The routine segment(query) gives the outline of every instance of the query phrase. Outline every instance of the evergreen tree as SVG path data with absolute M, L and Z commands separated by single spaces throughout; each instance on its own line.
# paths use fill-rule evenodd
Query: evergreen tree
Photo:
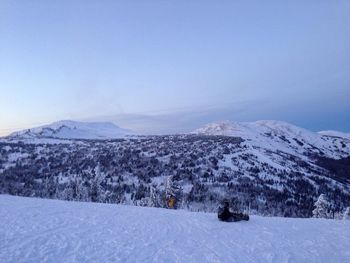
M 56 186 L 54 181 L 54 177 L 52 176 L 45 178 L 43 183 L 42 194 L 43 197 L 51 198 L 55 198 Z
M 100 185 L 96 179 L 95 177 L 92 182 L 90 186 L 89 192 L 89 196 L 92 202 L 100 202 L 104 200 L 101 200 L 101 196 L 102 190 Z
M 77 187 L 78 191 L 77 192 L 77 200 L 84 201 L 86 201 L 84 202 L 90 201 L 89 198 L 89 186 L 88 182 L 81 180 Z
M 166 198 L 170 198 L 171 196 L 176 197 L 180 188 L 177 183 L 173 180 L 173 176 L 172 175 L 167 177 L 165 190 L 166 194 Z
M 142 206 L 153 207 L 161 207 L 159 197 L 160 195 L 155 185 L 151 185 L 150 188 L 150 195 L 146 197 L 143 197 L 138 203 L 138 205 Z
M 321 194 L 318 199 L 315 203 L 315 209 L 311 212 L 313 212 L 313 217 L 316 218 L 328 218 L 328 209 L 330 205 L 326 198 L 324 194 Z
M 73 181 L 69 181 L 65 186 L 63 191 L 60 196 L 60 199 L 69 201 L 73 201 L 75 198 L 74 185 Z
M 104 190 L 101 184 L 105 178 L 104 172 L 103 174 L 101 171 L 101 166 L 99 162 L 98 164 L 94 170 L 95 175 L 91 182 L 89 192 L 89 196 L 91 201 L 94 202 L 104 202 Z
M 161 206 L 159 198 L 159 192 L 156 187 L 156 185 L 151 185 L 150 190 L 150 195 L 151 203 L 150 203 L 152 207 L 159 207 Z

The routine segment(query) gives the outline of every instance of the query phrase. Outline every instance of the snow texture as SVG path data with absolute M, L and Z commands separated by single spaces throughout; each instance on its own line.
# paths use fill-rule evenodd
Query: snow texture
M 226 223 L 218 221 L 216 215 L 211 213 L 193 213 L 184 211 L 105 204 L 72 202 L 29 198 L 0 195 L 0 262 L 162 262 L 255 262 L 301 262 L 313 263 L 331 262 L 344 263 L 350 260 L 350 221 L 318 219 L 268 218 L 253 216 L 249 222 Z

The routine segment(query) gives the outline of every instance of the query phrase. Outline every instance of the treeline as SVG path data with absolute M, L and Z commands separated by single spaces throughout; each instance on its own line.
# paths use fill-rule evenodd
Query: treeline
M 332 203 L 332 214 L 342 213 L 345 208 L 350 205 L 350 194 L 344 183 L 332 179 L 331 174 L 306 162 L 301 162 L 298 158 L 284 154 L 281 158 L 288 169 L 278 169 L 267 163 L 263 163 L 243 144 L 240 138 L 213 136 L 181 135 L 177 136 L 156 136 L 133 139 L 102 141 L 74 141 L 64 144 L 44 144 L 0 143 L 0 193 L 56 199 L 127 204 L 161 207 L 166 207 L 166 181 L 169 176 L 181 187 L 181 193 L 178 197 L 177 207 L 194 211 L 215 211 L 219 202 L 224 198 L 229 199 L 237 210 L 266 215 L 294 217 L 311 217 L 315 202 L 320 194 L 326 193 Z M 282 153 L 268 153 L 278 156 Z

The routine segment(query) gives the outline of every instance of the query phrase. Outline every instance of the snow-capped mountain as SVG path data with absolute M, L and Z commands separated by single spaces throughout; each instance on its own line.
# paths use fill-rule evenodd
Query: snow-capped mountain
M 350 154 L 350 140 L 343 133 L 337 132 L 326 132 L 316 133 L 282 121 L 266 120 L 251 122 L 232 122 L 228 121 L 218 122 L 208 124 L 203 127 L 198 129 L 193 132 L 194 134 L 217 135 L 240 137 L 246 140 L 246 145 L 255 149 L 259 148 L 271 151 L 279 150 L 283 152 L 299 156 L 302 156 L 306 154 L 315 154 L 337 159 L 349 156 Z
M 67 120 L 63 120 L 51 124 L 25 130 L 13 133 L 8 137 L 13 138 L 22 138 L 26 139 L 37 138 L 76 139 L 110 139 L 124 137 L 124 136 L 132 134 L 132 131 L 118 127 L 118 126 L 110 122 L 82 122 Z

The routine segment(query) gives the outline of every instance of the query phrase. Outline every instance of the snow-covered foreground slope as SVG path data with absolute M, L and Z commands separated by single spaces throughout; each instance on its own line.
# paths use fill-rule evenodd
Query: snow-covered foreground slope
M 121 128 L 114 124 L 109 122 L 80 122 L 68 120 L 63 120 L 65 121 L 60 121 L 50 124 L 38 127 L 17 132 L 10 135 L 9 138 L 32 139 L 43 139 L 47 138 L 66 139 L 107 139 L 125 137 L 123 136 L 132 134 L 132 131 L 125 129 Z
M 268 218 L 253 216 L 249 222 L 227 223 L 219 222 L 213 213 L 193 213 L 184 211 L 91 203 L 70 202 L 19 197 L 0 195 L 0 262 L 241 262 L 338 262 L 336 263 L 349 262 L 350 256 L 350 222 L 332 220 L 312 219 Z

